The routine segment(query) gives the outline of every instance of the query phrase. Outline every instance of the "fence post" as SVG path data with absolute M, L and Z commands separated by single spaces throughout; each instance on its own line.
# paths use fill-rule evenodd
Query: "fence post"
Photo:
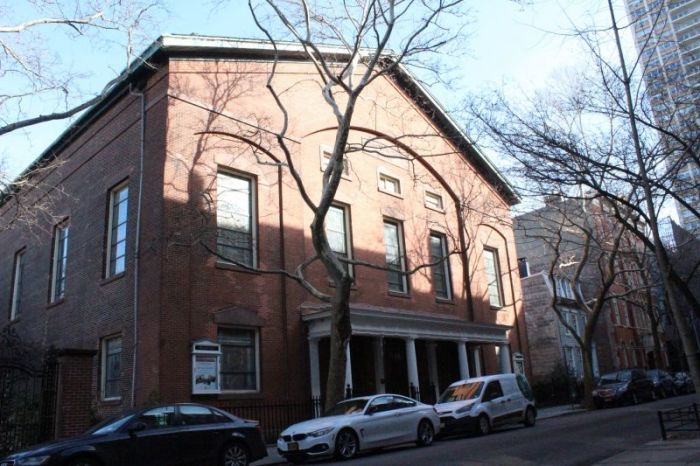
M 664 423 L 663 415 L 662 411 L 657 411 L 658 418 L 662 436 L 663 441 L 667 440 L 667 435 Z
M 696 424 L 698 428 L 699 431 L 700 429 L 700 417 L 698 413 L 698 410 L 697 405 L 694 401 L 693 405 L 692 405 L 696 421 Z

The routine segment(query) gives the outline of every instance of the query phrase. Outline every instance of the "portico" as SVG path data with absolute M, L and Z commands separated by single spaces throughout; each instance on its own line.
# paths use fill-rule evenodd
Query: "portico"
M 512 372 L 507 334 L 510 326 L 469 322 L 453 316 L 358 305 L 354 305 L 350 307 L 353 332 L 348 351 L 346 370 L 346 385 L 352 390 L 354 395 L 389 392 L 411 395 L 430 401 L 434 400 L 447 385 L 459 379 L 482 375 L 482 348 L 486 345 L 496 345 L 500 372 Z M 322 396 L 328 358 L 328 340 L 330 333 L 330 310 L 326 307 L 304 307 L 302 319 L 308 330 L 311 396 L 318 397 Z

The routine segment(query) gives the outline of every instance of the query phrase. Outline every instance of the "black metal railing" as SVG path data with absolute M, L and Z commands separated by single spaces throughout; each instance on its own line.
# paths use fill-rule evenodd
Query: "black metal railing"
M 679 432 L 700 431 L 700 418 L 697 405 L 698 404 L 694 403 L 688 407 L 658 411 L 658 417 L 663 440 L 667 440 L 669 432 Z
M 286 427 L 299 422 L 320 416 L 323 411 L 323 404 L 322 399 L 314 397 L 308 400 L 296 401 L 288 401 L 277 403 L 258 403 L 244 404 L 218 405 L 218 407 L 239 417 L 259 421 L 263 436 L 266 443 L 275 443 L 279 435 Z

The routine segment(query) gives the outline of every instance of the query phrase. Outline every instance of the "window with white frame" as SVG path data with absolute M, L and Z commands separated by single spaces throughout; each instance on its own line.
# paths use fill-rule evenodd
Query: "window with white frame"
M 125 271 L 128 210 L 128 185 L 124 183 L 112 189 L 109 194 L 109 212 L 107 230 L 107 255 L 105 277 L 116 275 Z
M 489 300 L 491 307 L 498 308 L 503 307 L 503 302 L 501 278 L 499 263 L 498 252 L 494 249 L 486 248 L 483 252 L 488 291 Z
M 388 286 L 389 291 L 401 293 L 407 293 L 407 278 L 405 274 L 405 264 L 403 238 L 402 226 L 399 222 L 384 220 L 384 237 L 386 261 Z
M 329 208 L 325 221 L 326 232 L 331 250 L 341 257 L 347 259 L 352 259 L 350 231 L 347 207 L 334 205 Z M 352 275 L 353 271 L 352 267 L 346 262 L 342 262 L 345 269 Z
M 431 232 L 429 239 L 430 253 L 430 262 L 434 264 L 432 267 L 433 284 L 437 298 L 449 300 L 452 299 L 451 280 L 447 244 L 446 235 L 439 233 Z
M 444 211 L 444 206 L 443 199 L 441 195 L 437 193 L 429 191 L 425 191 L 425 206 L 428 208 L 439 211 Z
M 67 259 L 68 250 L 69 224 L 67 220 L 57 225 L 54 228 L 53 253 L 51 275 L 50 301 L 55 302 L 63 299 L 65 295 Z
M 101 394 L 103 400 L 120 399 L 122 340 L 121 336 L 115 336 L 102 339 L 101 356 Z
M 398 195 L 401 195 L 401 188 L 400 179 L 396 178 L 384 173 L 379 173 L 379 190 L 386 193 Z
M 259 352 L 259 333 L 258 329 L 246 328 L 222 327 L 218 329 L 218 340 L 222 352 L 220 368 L 221 391 L 233 391 L 256 392 L 260 390 Z
M 23 283 L 24 265 L 24 250 L 20 250 L 15 255 L 13 274 L 10 314 L 10 320 L 16 320 L 19 316 L 21 312 L 21 304 Z
M 330 161 L 332 155 L 331 152 L 325 150 L 321 152 L 321 171 L 325 171 Z M 342 166 L 343 164 L 342 176 L 346 178 L 350 178 L 350 168 L 349 163 L 347 158 L 347 154 L 343 157 Z
M 570 299 L 574 299 L 574 295 L 572 286 L 570 281 L 567 279 L 559 277 L 555 277 L 555 282 L 556 290 L 558 297 L 563 298 Z
M 256 265 L 255 248 L 257 234 L 254 219 L 254 200 L 255 184 L 252 178 L 223 171 L 219 171 L 217 175 L 217 252 L 224 261 L 228 260 L 252 267 Z

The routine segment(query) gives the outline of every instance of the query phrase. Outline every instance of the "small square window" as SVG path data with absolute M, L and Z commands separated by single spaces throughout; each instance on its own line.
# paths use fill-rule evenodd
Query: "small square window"
M 440 211 L 443 211 L 444 209 L 443 199 L 441 195 L 433 192 L 425 191 L 425 206 L 428 208 Z
M 400 180 L 398 179 L 383 173 L 380 173 L 379 178 L 379 190 L 390 194 L 401 195 L 401 187 Z
M 322 151 L 321 158 L 321 171 L 325 171 L 328 165 L 331 158 L 331 152 L 326 151 Z M 342 177 L 349 178 L 350 176 L 350 169 L 348 160 L 346 154 L 343 159 L 343 170 Z

